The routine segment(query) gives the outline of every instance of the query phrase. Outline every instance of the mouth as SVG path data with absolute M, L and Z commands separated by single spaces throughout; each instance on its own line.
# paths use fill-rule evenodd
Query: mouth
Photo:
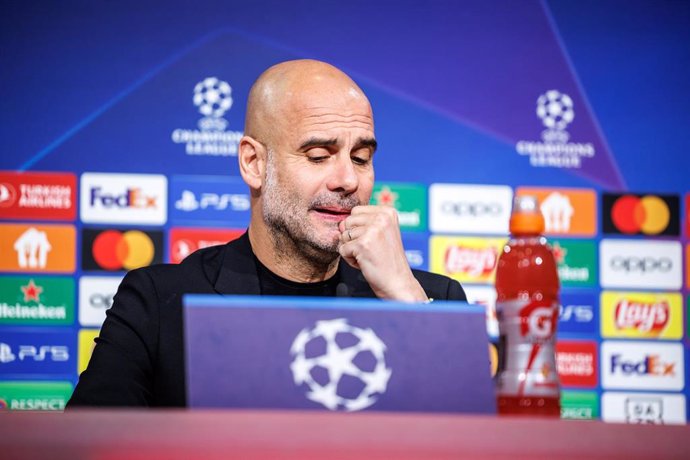
M 326 220 L 331 220 L 339 222 L 346 219 L 351 213 L 351 208 L 329 207 L 317 207 L 312 209 L 318 216 Z

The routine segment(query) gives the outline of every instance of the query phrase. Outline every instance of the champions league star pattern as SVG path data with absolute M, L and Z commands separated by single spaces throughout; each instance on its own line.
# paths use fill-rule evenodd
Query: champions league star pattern
M 562 287 L 557 354 L 564 417 L 634 423 L 687 423 L 688 406 L 688 334 L 690 233 L 687 140 L 690 68 L 688 60 L 690 7 L 682 2 L 657 4 L 550 1 L 374 4 L 354 0 L 346 11 L 324 2 L 203 2 L 192 7 L 168 1 L 164 21 L 157 6 L 128 2 L 100 5 L 89 11 L 51 2 L 14 3 L 0 19 L 3 52 L 0 182 L 0 405 L 11 410 L 61 410 L 90 355 L 94 338 L 125 270 L 163 261 L 176 263 L 195 250 L 236 238 L 248 224 L 248 193 L 239 176 L 235 159 L 249 86 L 260 72 L 277 61 L 306 57 L 327 60 L 351 74 L 369 96 L 375 111 L 380 149 L 376 156 L 377 184 L 371 202 L 397 208 L 410 266 L 446 274 L 463 282 L 470 300 L 487 306 L 487 330 L 492 341 L 497 341 L 493 283 L 495 263 L 505 241 L 512 197 L 531 193 L 539 198 L 559 270 Z M 376 410 L 377 401 L 364 390 L 360 406 Z M 302 356 L 286 350 L 286 369 Z M 333 406 L 333 397 L 325 393 L 316 407 Z M 88 44 L 76 41 L 70 30 L 90 37 Z M 325 17 L 338 17 L 337 37 Z M 362 16 L 367 18 L 371 32 L 362 34 Z

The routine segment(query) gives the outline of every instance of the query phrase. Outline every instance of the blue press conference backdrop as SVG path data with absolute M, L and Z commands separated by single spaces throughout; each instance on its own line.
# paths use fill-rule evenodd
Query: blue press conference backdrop
M 13 244 L 24 230 L 48 221 L 74 227 L 74 264 L 48 273 L 74 277 L 73 323 L 36 324 L 0 316 L 0 362 L 0 400 L 21 393 L 21 382 L 74 381 L 102 314 L 82 308 L 86 281 L 101 284 L 94 294 L 106 307 L 113 288 L 97 276 L 123 273 L 141 261 L 107 253 L 107 247 L 122 240 L 132 248 L 141 248 L 137 228 L 165 233 L 149 240 L 150 261 L 177 261 L 197 247 L 228 240 L 228 229 L 243 229 L 248 218 L 246 193 L 238 177 L 235 149 L 243 128 L 244 108 L 250 83 L 268 66 L 287 59 L 314 58 L 331 62 L 351 74 L 372 100 L 380 148 L 375 159 L 377 181 L 385 185 L 374 199 L 399 206 L 411 265 L 452 275 L 477 292 L 476 300 L 491 304 L 491 263 L 483 274 L 463 263 L 501 245 L 507 229 L 499 222 L 506 211 L 491 206 L 525 189 L 537 189 L 556 211 L 568 214 L 566 229 L 554 222 L 551 234 L 564 237 L 561 256 L 591 253 L 591 260 L 562 275 L 564 282 L 563 340 L 564 386 L 575 400 L 593 396 L 588 417 L 612 420 L 686 422 L 687 405 L 687 205 L 690 135 L 690 3 L 678 1 L 492 1 L 333 1 L 5 2 L 0 9 L 0 90 L 2 118 L 0 125 L 0 169 L 7 184 L 13 172 L 67 172 L 79 183 L 73 215 L 41 218 L 41 214 L 2 214 L 4 258 L 15 256 Z M 96 200 L 118 199 L 112 190 L 120 175 L 104 179 L 91 173 L 153 174 L 164 178 L 161 194 L 147 198 L 160 212 L 131 218 L 92 210 Z M 650 340 L 681 344 L 684 351 L 671 376 L 626 376 L 612 368 L 612 352 L 632 361 L 646 359 L 621 339 Z M 21 285 L 24 302 L 40 302 L 28 279 L 42 273 L 40 261 L 32 266 L 0 266 L 6 292 Z M 607 265 L 623 253 L 643 277 L 622 278 Z M 49 344 L 26 338 L 42 331 L 49 335 L 71 332 L 69 340 Z M 645 278 L 650 263 L 664 266 L 663 277 Z M 479 202 L 446 204 L 454 195 L 479 197 Z M 658 398 L 655 404 L 634 403 L 640 391 Z M 92 250 L 99 232 L 116 229 L 100 240 L 105 250 Z M 26 362 L 16 361 L 21 346 L 32 347 Z M 665 407 L 682 395 L 682 412 Z M 59 347 L 58 353 L 39 353 L 44 346 Z M 60 358 L 39 368 L 46 355 Z M 464 190 L 456 185 L 499 187 Z M 495 211 L 498 221 L 477 213 Z M 0 193 L 0 205 L 13 195 Z M 646 323 L 657 307 L 664 311 Z

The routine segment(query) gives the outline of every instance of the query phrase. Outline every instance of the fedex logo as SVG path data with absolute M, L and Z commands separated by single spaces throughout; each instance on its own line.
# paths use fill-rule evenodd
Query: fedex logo
M 85 173 L 81 176 L 80 201 L 81 220 L 86 223 L 104 223 L 162 225 L 167 221 L 167 178 L 162 175 L 128 174 Z
M 647 355 L 644 359 L 639 361 L 633 360 L 627 360 L 620 354 L 616 354 L 611 357 L 611 373 L 614 373 L 618 370 L 624 374 L 630 375 L 632 374 L 643 375 L 647 374 L 661 376 L 675 376 L 675 363 L 671 362 L 664 362 L 659 355 Z
M 601 345 L 602 367 L 602 386 L 606 389 L 624 389 L 647 390 L 679 391 L 683 390 L 685 374 L 683 345 L 679 343 L 662 343 L 631 341 L 606 341 Z
M 112 194 L 104 191 L 102 187 L 95 187 L 91 189 L 90 198 L 90 205 L 94 206 L 99 203 L 106 208 L 118 207 L 119 208 L 157 208 L 157 197 L 144 195 L 140 188 L 128 188 L 123 194 Z

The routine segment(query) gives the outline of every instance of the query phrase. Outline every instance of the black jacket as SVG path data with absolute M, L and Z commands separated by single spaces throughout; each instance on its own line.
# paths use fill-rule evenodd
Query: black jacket
M 182 295 L 186 293 L 260 295 L 260 289 L 255 260 L 246 232 L 242 237 L 225 245 L 208 248 L 195 252 L 178 265 L 164 264 L 133 270 L 126 275 L 115 296 L 113 306 L 108 311 L 87 369 L 83 372 L 67 407 L 84 406 L 164 406 L 181 407 L 186 405 L 182 312 Z M 430 298 L 444 300 L 466 300 L 465 294 L 459 283 L 446 277 L 413 269 L 414 274 Z M 346 283 L 348 295 L 352 297 L 376 297 L 360 272 L 340 261 L 341 282 Z

